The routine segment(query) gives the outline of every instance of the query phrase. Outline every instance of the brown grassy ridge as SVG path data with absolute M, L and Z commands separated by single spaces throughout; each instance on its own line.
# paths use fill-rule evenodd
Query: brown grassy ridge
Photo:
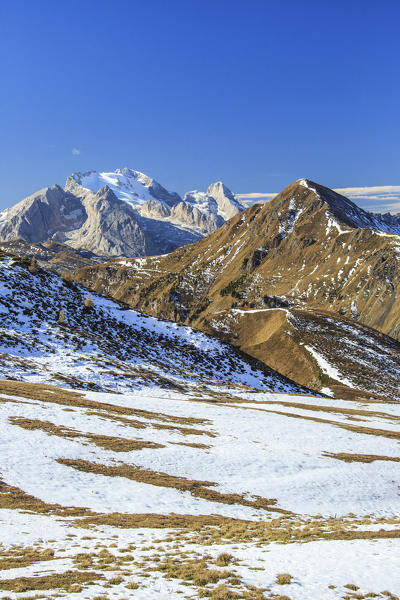
M 123 421 L 132 427 L 141 428 L 149 427 L 179 432 L 184 435 L 205 435 L 215 438 L 215 434 L 209 431 L 190 427 L 184 427 L 180 425 L 209 424 L 210 420 L 187 417 L 180 417 L 163 413 L 159 413 L 90 400 L 84 397 L 82 393 L 42 384 L 21 382 L 12 380 L 0 380 L 0 394 L 21 397 L 31 400 L 53 403 L 65 406 L 92 410 L 92 414 L 115 420 L 121 420 L 120 415 L 136 417 L 153 420 L 152 422 L 140 421 L 129 419 Z
M 392 457 L 380 455 L 355 454 L 347 453 L 338 453 L 324 452 L 323 455 L 332 458 L 340 460 L 348 463 L 353 462 L 371 463 L 375 461 L 383 461 L 400 462 L 400 457 Z
M 37 577 L 20 577 L 12 579 L 4 579 L 0 580 L 0 589 L 12 591 L 18 593 L 27 591 L 40 590 L 63 589 L 67 591 L 79 591 L 73 587 L 78 584 L 82 585 L 93 582 L 100 579 L 105 579 L 101 573 L 76 571 L 69 570 L 63 573 Z
M 243 495 L 237 494 L 225 494 L 209 489 L 209 486 L 215 486 L 217 483 L 197 480 L 190 480 L 184 477 L 173 476 L 162 472 L 158 472 L 131 465 L 126 465 L 110 466 L 83 460 L 61 459 L 56 459 L 59 463 L 76 469 L 81 471 L 110 476 L 124 477 L 131 480 L 162 487 L 174 488 L 183 491 L 187 491 L 196 497 L 200 497 L 207 500 L 227 504 L 238 504 L 264 510 L 291 514 L 290 511 L 286 511 L 275 507 L 276 499 L 269 499 L 258 497 L 254 500 L 247 500 Z
M 14 424 L 27 430 L 40 430 L 46 432 L 47 434 L 65 438 L 81 438 L 107 450 L 118 452 L 128 452 L 145 448 L 149 448 L 156 449 L 165 447 L 164 445 L 153 442 L 141 440 L 133 440 L 129 439 L 90 433 L 82 433 L 67 427 L 61 427 L 47 421 L 43 421 L 35 419 L 31 419 L 16 417 L 10 417 L 10 421 Z

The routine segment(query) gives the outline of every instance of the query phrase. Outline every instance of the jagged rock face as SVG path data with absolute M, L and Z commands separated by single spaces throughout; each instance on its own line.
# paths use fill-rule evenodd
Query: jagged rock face
M 122 268 L 118 262 L 108 264 L 106 278 L 101 266 L 82 269 L 73 275 L 74 279 L 95 290 L 106 293 L 154 315 L 189 323 L 237 344 L 270 365 L 268 338 L 262 332 L 267 330 L 267 316 L 272 311 L 298 310 L 329 311 L 340 322 L 364 324 L 400 340 L 400 324 L 398 316 L 398 300 L 400 292 L 400 236 L 396 235 L 400 222 L 396 219 L 367 213 L 345 198 L 313 182 L 303 180 L 290 185 L 266 205 L 254 205 L 232 219 L 212 234 L 193 245 L 179 249 L 168 256 L 148 258 L 143 262 L 130 261 Z M 238 314 L 232 311 L 261 310 L 257 328 L 258 343 L 253 345 L 249 339 L 250 328 L 232 325 Z M 290 330 L 298 348 L 305 334 Z M 316 385 L 316 368 L 311 368 L 309 385 Z M 282 344 L 276 344 L 277 355 L 281 352 Z M 287 356 L 293 355 L 293 350 L 287 350 Z M 315 359 L 311 356 L 306 359 L 315 363 Z M 285 374 L 293 378 L 289 369 Z
M 155 200 L 149 200 L 145 202 L 141 208 L 140 213 L 142 216 L 150 218 L 161 219 L 168 218 L 171 213 L 169 208 L 163 203 L 159 201 Z
M 0 241 L 12 240 L 20 238 L 32 242 L 42 242 L 57 232 L 67 232 L 80 227 L 87 217 L 84 208 L 79 200 L 71 194 L 66 192 L 56 184 L 55 186 L 41 190 L 22 201 L 12 208 L 2 212 L 0 216 Z
M 221 216 L 221 209 L 226 215 L 241 209 L 233 195 L 221 182 L 211 186 L 218 198 L 205 194 L 189 195 L 183 200 L 176 192 L 170 192 L 152 178 L 132 169 L 118 169 L 114 172 L 101 173 L 94 171 L 73 174 L 68 178 L 64 190 L 58 186 L 42 190 L 24 200 L 14 207 L 0 213 L 0 241 L 20 240 L 41 243 L 50 238 L 76 249 L 86 250 L 105 257 L 128 256 L 141 256 L 170 252 L 183 245 L 192 243 L 221 226 L 227 217 Z
M 237 200 L 231 190 L 224 185 L 223 182 L 219 181 L 210 185 L 205 193 L 215 199 L 218 207 L 218 213 L 225 221 L 228 220 L 240 212 L 244 210 L 244 206 Z
M 64 234 L 64 239 L 57 240 L 66 243 L 77 249 L 84 248 L 97 254 L 105 256 L 119 256 L 123 255 L 136 256 L 146 255 L 146 238 L 138 222 L 135 212 L 130 205 L 123 201 L 119 200 L 106 185 L 92 197 L 85 197 L 82 202 L 88 217 L 83 226 L 78 230 L 69 235 Z
M 175 222 L 181 222 L 200 231 L 205 234 L 215 231 L 220 226 L 225 222 L 212 208 L 212 203 L 216 204 L 214 200 L 210 197 L 209 210 L 204 210 L 198 207 L 195 202 L 189 202 L 190 195 L 186 194 L 185 197 L 185 201 L 179 203 L 171 209 L 171 219 Z

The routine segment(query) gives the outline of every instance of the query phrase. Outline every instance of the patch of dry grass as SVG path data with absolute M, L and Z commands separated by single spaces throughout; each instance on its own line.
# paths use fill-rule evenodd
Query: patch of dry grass
M 62 516 L 71 517 L 88 516 L 92 514 L 90 510 L 78 507 L 65 507 L 58 504 L 50 504 L 26 493 L 22 490 L 14 486 L 10 486 L 0 480 L 0 508 L 15 509 L 27 511 L 42 514 L 52 514 Z
M 95 514 L 73 522 L 74 526 L 79 527 L 87 527 L 107 525 L 120 528 L 131 529 L 141 528 L 162 529 L 176 529 L 183 530 L 188 533 L 195 532 L 199 532 L 205 527 L 219 528 L 223 525 L 227 526 L 237 521 L 229 517 L 225 517 L 216 515 L 209 515 L 171 514 L 165 515 L 153 513 L 136 514 L 118 513 L 104 513 L 102 514 Z
M 207 435 L 211 437 L 216 436 L 210 431 L 181 426 L 179 425 L 208 424 L 209 420 L 186 417 L 180 417 L 117 405 L 87 399 L 82 393 L 63 389 L 53 386 L 9 380 L 0 380 L 0 394 L 15 396 L 39 401 L 53 403 L 69 407 L 81 408 L 96 411 L 92 414 L 115 420 L 118 415 L 122 415 L 147 419 L 153 422 L 129 420 L 124 421 L 133 427 L 140 428 L 150 427 L 180 432 L 184 435 Z
M 281 573 L 283 574 L 278 574 L 276 578 L 276 583 L 279 585 L 286 585 L 291 584 L 293 577 L 288 573 Z
M 47 434 L 65 438 L 82 438 L 87 441 L 105 449 L 117 452 L 128 452 L 145 448 L 159 449 L 166 446 L 153 442 L 141 440 L 133 440 L 124 438 L 80 432 L 67 427 L 61 427 L 47 421 L 17 417 L 10 417 L 9 421 L 18 426 L 27 430 L 40 430 L 46 432 Z
M 61 459 L 56 459 L 59 463 L 76 469 L 81 471 L 99 474 L 107 476 L 117 476 L 152 485 L 177 489 L 190 492 L 193 496 L 200 497 L 207 500 L 227 504 L 238 504 L 264 510 L 288 513 L 290 511 L 285 511 L 275 507 L 276 500 L 258 497 L 254 500 L 248 500 L 243 495 L 237 494 L 224 494 L 208 488 L 217 484 L 213 482 L 194 480 L 190 480 L 185 478 L 154 471 L 135 466 L 122 464 L 117 466 L 110 466 L 83 460 Z
M 22 547 L 17 549 L 12 548 L 7 551 L 3 552 L 0 551 L 0 570 L 5 570 L 24 567 L 39 562 L 44 561 L 53 560 L 54 556 L 54 551 L 51 549 L 47 549 L 42 551 L 27 547 Z
M 0 589 L 12 591 L 18 593 L 27 591 L 40 590 L 63 589 L 69 592 L 72 587 L 78 584 L 83 585 L 104 578 L 102 574 L 91 572 L 85 572 L 69 570 L 63 573 L 59 573 L 51 575 L 36 577 L 20 577 L 12 579 L 0 579 Z
M 234 562 L 234 558 L 231 554 L 227 553 L 222 553 L 217 556 L 215 560 L 215 564 L 220 567 L 229 565 L 233 560 Z
M 180 559 L 168 559 L 151 568 L 163 573 L 166 578 L 171 579 L 179 579 L 192 582 L 194 586 L 205 586 L 212 583 L 216 583 L 222 579 L 226 579 L 233 575 L 231 571 L 212 569 L 209 568 L 205 559 L 184 560 Z
M 369 463 L 376 461 L 385 461 L 400 462 L 400 457 L 392 457 L 380 455 L 355 454 L 347 453 L 336 453 L 324 452 L 323 455 L 332 458 L 340 460 L 348 463 L 352 462 L 356 462 Z

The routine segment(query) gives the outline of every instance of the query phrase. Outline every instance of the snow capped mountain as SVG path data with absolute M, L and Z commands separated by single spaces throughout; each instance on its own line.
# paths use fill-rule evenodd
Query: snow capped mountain
M 97 172 L 93 170 L 83 173 L 73 173 L 67 180 L 65 189 L 73 191 L 76 184 L 95 193 L 105 186 L 109 187 L 119 199 L 124 200 L 129 203 L 135 208 L 143 205 L 144 203 L 155 199 L 171 207 L 181 201 L 181 197 L 177 193 L 168 191 L 156 181 L 141 172 L 126 168 L 122 168 L 112 172 Z
M 217 203 L 218 209 L 218 214 L 226 221 L 228 220 L 240 212 L 244 210 L 244 207 L 235 196 L 230 189 L 225 186 L 223 182 L 219 181 L 212 184 L 207 188 L 206 194 L 214 198 Z
M 59 185 L 44 189 L 23 200 L 15 206 L 0 213 L 0 241 L 7 242 L 20 239 L 27 242 L 43 243 L 50 238 L 78 250 L 90 251 L 100 256 L 110 257 L 125 256 L 141 256 L 167 253 L 179 247 L 196 241 L 220 227 L 230 215 L 237 214 L 242 208 L 228 188 L 221 182 L 211 185 L 206 194 L 198 192 L 186 194 L 184 200 L 176 192 L 170 192 L 155 180 L 140 172 L 125 168 L 110 172 L 89 171 L 82 173 L 75 173 L 68 177 L 64 191 Z
M 201 211 L 208 214 L 211 213 L 219 216 L 221 224 L 234 216 L 244 210 L 244 206 L 239 202 L 231 191 L 220 181 L 210 185 L 205 193 L 194 190 L 186 193 L 184 197 L 184 201 L 190 203 Z

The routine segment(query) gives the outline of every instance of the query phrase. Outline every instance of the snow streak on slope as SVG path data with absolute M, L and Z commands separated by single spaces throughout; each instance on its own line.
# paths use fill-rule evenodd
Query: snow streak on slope
M 26 266 L 15 264 L 12 258 L 3 258 L 0 264 L 0 331 L 2 336 L 0 346 L 0 374 L 35 381 L 57 380 L 66 384 L 93 389 L 126 391 L 150 381 L 154 384 L 169 386 L 192 385 L 214 385 L 220 383 L 252 386 L 260 389 L 282 391 L 301 391 L 300 387 L 241 354 L 235 349 L 191 328 L 159 320 L 130 310 L 112 301 L 93 295 L 93 307 L 86 308 L 84 302 L 88 292 L 42 269 L 32 275 Z M 63 310 L 64 322 L 59 323 L 60 310 Z

